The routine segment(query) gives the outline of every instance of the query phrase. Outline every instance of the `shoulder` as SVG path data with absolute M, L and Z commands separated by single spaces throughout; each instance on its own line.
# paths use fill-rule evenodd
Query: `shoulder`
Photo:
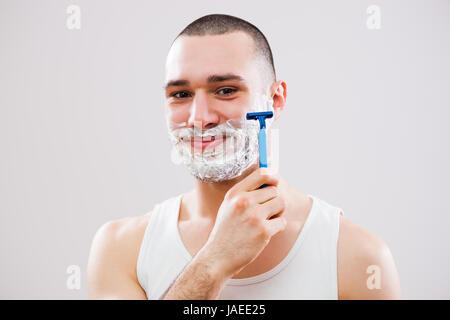
M 339 294 L 339 299 L 393 299 L 400 298 L 400 288 L 398 276 L 394 260 L 389 247 L 380 237 L 360 226 L 341 216 L 340 217 L 340 228 L 338 244 L 338 272 Z
M 127 217 L 106 222 L 98 228 L 93 238 L 89 258 L 89 264 L 88 269 L 93 269 L 97 265 L 100 269 L 104 270 L 112 265 L 117 268 L 135 278 L 135 269 L 141 244 L 151 213 L 151 212 L 141 216 Z
M 93 238 L 88 261 L 87 272 L 88 294 L 91 299 L 146 299 L 145 291 L 140 287 L 137 277 L 136 267 L 140 246 L 149 218 L 150 214 L 136 217 L 130 217 L 109 221 L 100 226 Z
M 139 236 L 145 232 L 145 229 L 148 223 L 151 212 L 150 212 L 145 215 L 130 217 L 120 218 L 122 219 L 112 220 L 108 221 L 101 225 L 94 236 L 94 240 L 106 240 L 116 242 L 116 244 L 124 244 L 138 240 Z

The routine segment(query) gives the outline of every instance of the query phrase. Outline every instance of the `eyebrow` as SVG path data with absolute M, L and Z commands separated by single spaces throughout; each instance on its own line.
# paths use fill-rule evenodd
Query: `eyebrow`
M 226 81 L 233 80 L 245 83 L 245 79 L 240 76 L 235 74 L 229 73 L 228 74 L 218 75 L 212 75 L 208 76 L 207 81 L 207 83 L 213 83 L 222 82 Z M 185 86 L 189 85 L 190 82 L 188 80 L 180 79 L 178 80 L 174 80 L 168 81 L 164 87 L 164 89 L 168 89 L 169 87 L 180 86 Z

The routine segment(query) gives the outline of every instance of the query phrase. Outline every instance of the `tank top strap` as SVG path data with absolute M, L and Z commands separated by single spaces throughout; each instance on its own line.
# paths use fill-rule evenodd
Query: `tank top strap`
M 160 299 L 188 262 L 184 256 L 179 254 L 176 237 L 173 226 L 177 226 L 177 222 L 180 202 L 182 194 L 168 199 L 156 205 L 152 211 L 141 245 L 137 262 L 137 276 L 139 283 L 146 293 L 148 299 L 155 300 Z
M 315 197 L 319 208 L 316 219 L 310 234 L 311 238 L 307 246 L 307 256 L 312 256 L 314 251 L 321 251 L 321 255 L 322 267 L 329 270 L 328 272 L 323 272 L 323 278 L 316 282 L 324 287 L 328 287 L 329 297 L 333 299 L 338 299 L 338 278 L 337 269 L 338 247 L 338 242 L 340 222 L 340 213 L 344 213 L 340 207 L 332 205 L 322 199 Z

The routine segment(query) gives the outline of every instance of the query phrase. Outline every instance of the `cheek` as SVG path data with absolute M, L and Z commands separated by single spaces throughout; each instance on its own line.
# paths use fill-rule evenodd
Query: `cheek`
M 229 103 L 218 110 L 221 110 L 221 115 L 226 119 L 241 119 L 246 117 L 246 113 L 249 112 L 251 105 L 251 99 L 247 98 L 243 98 Z
M 226 119 L 239 119 L 245 116 L 245 113 L 243 113 L 243 107 L 241 106 L 233 106 L 231 109 L 231 107 L 226 110 L 227 111 L 222 112 L 222 116 Z
M 189 109 L 180 107 L 179 108 L 173 107 L 166 107 L 166 116 L 167 120 L 173 123 L 178 123 L 187 122 L 189 118 Z

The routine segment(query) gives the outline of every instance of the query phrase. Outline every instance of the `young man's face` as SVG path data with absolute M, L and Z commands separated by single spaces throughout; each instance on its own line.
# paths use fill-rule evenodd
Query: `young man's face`
M 248 134 L 229 125 L 235 120 L 244 119 L 247 112 L 255 111 L 256 104 L 261 104 L 261 94 L 266 94 L 269 89 L 268 75 L 262 59 L 255 55 L 253 41 L 248 35 L 242 32 L 235 32 L 230 34 L 199 36 L 181 36 L 173 44 L 168 55 L 166 64 L 165 111 L 169 127 L 173 129 L 186 128 L 192 130 L 180 138 L 183 134 L 177 136 L 174 143 L 185 156 L 184 161 L 196 177 L 204 181 L 217 182 L 233 178 L 254 163 L 257 151 L 256 134 Z M 226 129 L 230 129 L 229 133 L 225 133 Z M 219 148 L 224 148 L 225 152 Z

